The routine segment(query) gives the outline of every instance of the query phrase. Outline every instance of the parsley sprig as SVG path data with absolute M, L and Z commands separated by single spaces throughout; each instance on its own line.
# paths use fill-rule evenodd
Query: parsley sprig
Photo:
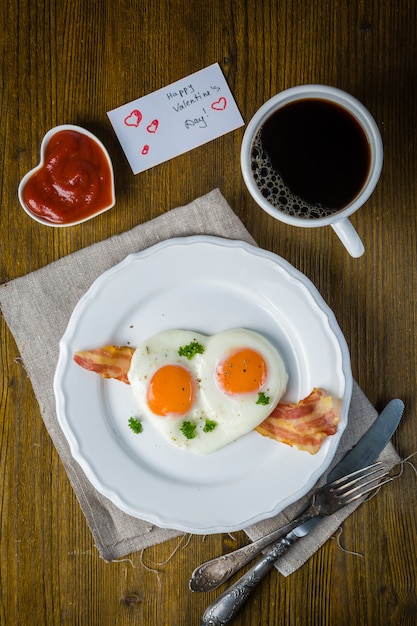
M 196 424 L 190 421 L 184 421 L 181 427 L 180 426 L 180 430 L 187 439 L 194 439 L 196 436 Z
M 129 426 L 134 433 L 136 434 L 140 434 L 143 430 L 143 426 L 140 420 L 136 418 L 132 417 L 130 417 L 128 421 Z
M 213 431 L 216 427 L 217 426 L 217 422 L 213 420 L 207 419 L 206 418 L 205 426 L 204 424 L 203 431 L 204 433 L 208 433 Z
M 183 356 L 190 360 L 197 354 L 203 354 L 205 349 L 203 345 L 198 342 L 194 341 L 186 345 L 179 348 L 178 351 L 179 356 Z
M 264 405 L 268 405 L 270 402 L 270 397 L 265 395 L 265 393 L 263 392 L 259 392 L 258 394 L 258 398 L 256 402 L 256 404 Z

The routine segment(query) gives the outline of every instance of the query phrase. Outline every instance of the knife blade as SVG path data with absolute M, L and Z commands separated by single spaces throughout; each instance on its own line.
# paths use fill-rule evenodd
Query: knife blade
M 216 599 L 206 610 L 201 621 L 201 626 L 213 626 L 226 624 L 236 615 L 255 587 L 291 545 L 309 533 L 324 519 L 321 515 L 306 522 L 271 545 L 266 553 L 254 567 Z M 399 399 L 394 399 L 389 402 L 359 441 L 329 473 L 326 479 L 326 484 L 373 463 L 379 456 L 392 437 L 401 419 L 404 409 L 404 403 Z
M 372 463 L 377 459 L 392 437 L 401 419 L 404 409 L 404 404 L 402 400 L 398 399 L 393 399 L 386 406 L 373 423 L 358 442 L 329 473 L 326 478 L 326 485 L 358 469 L 364 468 Z M 287 535 L 285 539 L 292 539 L 292 543 L 310 532 L 323 520 L 323 516 L 319 516 L 306 522 Z

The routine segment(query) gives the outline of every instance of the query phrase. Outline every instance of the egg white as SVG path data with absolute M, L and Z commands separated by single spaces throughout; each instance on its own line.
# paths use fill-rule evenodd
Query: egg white
M 156 428 L 173 444 L 199 454 L 208 454 L 228 444 L 254 429 L 272 412 L 285 392 L 288 378 L 284 363 L 277 349 L 265 338 L 259 334 L 245 329 L 233 329 L 211 336 L 207 336 L 192 331 L 176 330 L 164 331 L 144 341 L 135 351 L 128 375 L 129 380 L 142 417 Z M 196 384 L 196 397 L 190 411 L 185 416 L 157 416 L 149 408 L 146 401 L 148 384 L 155 372 L 161 367 L 169 364 L 178 364 L 190 371 Z M 218 385 L 215 374 L 217 365 L 229 354 L 243 347 L 254 349 L 262 355 L 267 365 L 267 378 L 261 390 L 270 399 L 268 404 L 257 404 L 258 393 L 225 394 Z M 178 354 L 178 349 L 191 343 L 196 341 L 204 347 L 204 354 L 196 354 L 191 360 Z M 181 431 L 184 421 L 191 422 L 195 427 L 195 437 L 189 440 Z M 207 420 L 216 424 L 213 430 L 205 432 Z

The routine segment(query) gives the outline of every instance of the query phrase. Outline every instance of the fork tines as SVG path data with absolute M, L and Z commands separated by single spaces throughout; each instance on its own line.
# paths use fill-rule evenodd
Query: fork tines
M 344 477 L 333 482 L 331 490 L 336 493 L 335 495 L 347 504 L 363 496 L 372 491 L 381 487 L 394 479 L 389 475 L 389 469 L 380 461 L 360 469 Z

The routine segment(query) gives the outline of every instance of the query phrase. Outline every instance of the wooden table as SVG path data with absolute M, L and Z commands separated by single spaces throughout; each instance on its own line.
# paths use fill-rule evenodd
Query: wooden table
M 392 397 L 402 397 L 407 408 L 393 442 L 403 458 L 417 451 L 416 318 L 417 267 L 416 190 L 417 170 L 417 4 L 412 0 L 270 0 L 200 1 L 102 0 L 98 2 L 52 0 L 3 0 L 0 10 L 2 71 L 1 106 L 1 146 L 0 281 L 10 281 L 74 251 L 128 229 L 218 187 L 259 245 L 284 257 L 312 280 L 336 315 L 350 348 L 354 378 L 378 410 Z M 1 322 L 0 535 L 0 624 L 5 625 L 197 625 L 206 606 L 217 594 L 201 595 L 189 593 L 188 578 L 195 565 L 247 540 L 242 531 L 233 542 L 227 534 L 202 539 L 196 535 L 170 558 L 178 539 L 149 549 L 141 557 L 138 553 L 111 565 L 100 558 L 59 458 L 46 431 L 30 383 L 19 361 L 19 351 L 3 318 Z M 370 201 L 352 219 L 367 249 L 361 259 L 350 258 L 331 229 L 299 229 L 278 223 L 257 208 L 244 186 L 238 162 L 243 128 L 134 177 L 105 113 L 215 62 L 219 62 L 246 123 L 263 102 L 282 89 L 302 83 L 322 83 L 340 87 L 360 99 L 374 115 L 384 140 L 385 160 L 382 178 Z M 273 571 L 233 623 L 237 625 L 402 626 L 415 624 L 417 605 L 417 504 L 416 475 L 407 465 L 403 477 L 357 511 L 343 526 L 341 544 L 361 557 L 342 550 L 332 539 L 303 567 L 287 579 Z M 80 124 L 98 135 L 112 155 L 118 191 L 117 208 L 84 224 L 66 229 L 50 229 L 30 220 L 16 201 L 19 179 L 37 162 L 41 138 L 52 126 L 64 123 Z

